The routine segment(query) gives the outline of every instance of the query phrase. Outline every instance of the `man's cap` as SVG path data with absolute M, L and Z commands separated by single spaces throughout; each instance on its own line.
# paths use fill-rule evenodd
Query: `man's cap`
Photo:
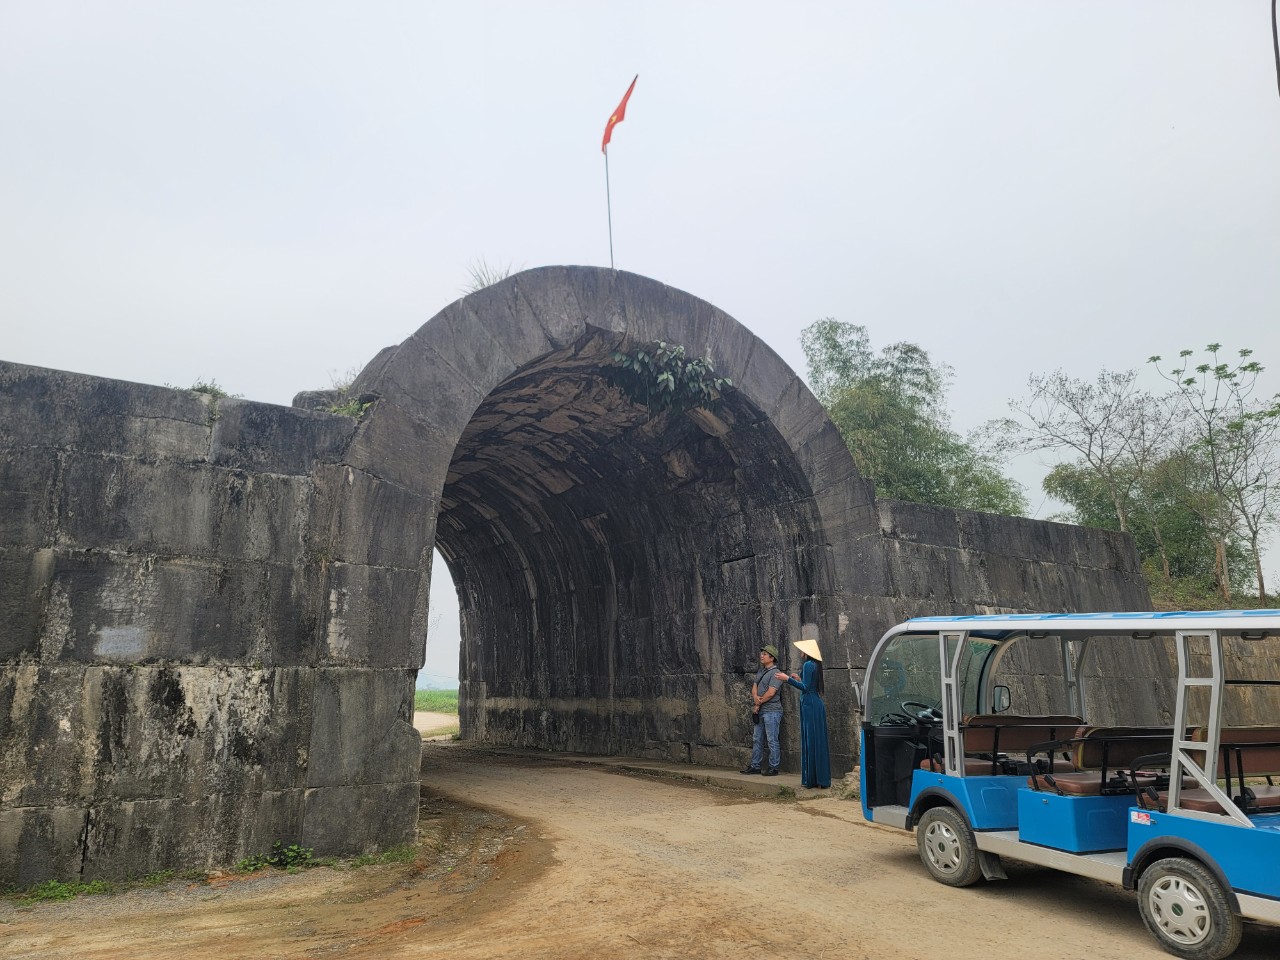
M 778 651 L 777 647 L 771 644 L 761 646 L 761 650 L 771 655 L 775 661 L 778 659 Z

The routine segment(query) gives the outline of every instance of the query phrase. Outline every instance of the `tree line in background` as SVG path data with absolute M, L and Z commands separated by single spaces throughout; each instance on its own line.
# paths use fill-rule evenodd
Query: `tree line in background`
M 1130 533 L 1136 543 L 1154 599 L 1169 607 L 1231 605 L 1238 598 L 1267 602 L 1262 555 L 1280 516 L 1280 396 L 1258 396 L 1258 379 L 1264 368 L 1244 348 L 1231 361 L 1223 358 L 1221 344 L 1209 344 L 1200 363 L 1192 350 L 1182 350 L 1172 366 L 1155 355 L 1148 361 L 1169 388 L 1155 393 L 1138 386 L 1138 371 L 1101 371 L 1093 381 L 1074 379 L 1060 372 L 1029 377 L 1026 395 L 1009 400 L 1011 416 L 988 423 L 965 439 L 951 429 L 945 403 L 951 372 L 914 343 L 896 343 L 874 352 L 865 327 L 824 318 L 800 333 L 811 385 L 844 438 L 863 474 L 875 483 L 877 496 L 1023 516 L 1027 506 L 1018 485 L 1003 474 L 999 463 L 1009 456 L 1045 450 L 1066 458 L 1043 481 L 1044 490 L 1069 508 L 1053 519 Z
M 950 427 L 945 395 L 952 373 L 948 365 L 935 363 L 921 347 L 901 341 L 874 352 L 866 328 L 828 318 L 815 323 L 801 331 L 801 345 L 806 357 L 810 386 L 848 445 L 862 474 L 874 482 L 877 496 L 987 512 L 1020 515 L 1028 508 L 1018 484 L 1003 475 L 994 456 L 957 435 Z

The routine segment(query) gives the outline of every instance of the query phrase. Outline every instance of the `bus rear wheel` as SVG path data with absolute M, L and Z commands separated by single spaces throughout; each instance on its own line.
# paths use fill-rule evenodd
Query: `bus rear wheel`
M 918 850 L 922 861 L 935 880 L 949 886 L 962 887 L 972 885 L 983 877 L 975 837 L 964 817 L 952 807 L 940 806 L 926 811 L 919 820 L 916 829 Z
M 1188 960 L 1221 960 L 1233 953 L 1240 941 L 1243 929 L 1242 919 L 1233 912 L 1221 886 L 1211 872 L 1198 862 L 1189 858 L 1175 857 L 1157 861 L 1143 872 L 1138 888 L 1140 912 L 1145 925 L 1166 951 Z

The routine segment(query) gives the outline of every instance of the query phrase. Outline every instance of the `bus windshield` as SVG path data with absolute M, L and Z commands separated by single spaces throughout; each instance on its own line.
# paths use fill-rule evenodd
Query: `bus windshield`
M 903 703 L 913 703 L 938 708 L 941 704 L 939 643 L 938 634 L 916 634 L 906 633 L 893 638 L 885 647 L 875 665 L 870 684 L 870 696 L 865 717 L 868 722 L 878 723 L 887 716 L 904 713 Z M 981 692 L 987 679 L 986 671 L 991 655 L 997 644 L 993 641 L 970 636 L 959 670 L 962 708 L 966 716 L 982 710 Z

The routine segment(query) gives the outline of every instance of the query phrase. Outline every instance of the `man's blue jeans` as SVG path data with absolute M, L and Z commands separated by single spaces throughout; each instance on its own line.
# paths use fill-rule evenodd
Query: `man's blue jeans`
M 780 764 L 780 728 L 783 712 L 779 710 L 760 713 L 761 722 L 753 725 L 753 745 L 750 766 L 759 769 L 763 769 L 762 764 L 764 749 L 764 742 L 767 737 L 769 756 L 769 769 L 777 769 Z

